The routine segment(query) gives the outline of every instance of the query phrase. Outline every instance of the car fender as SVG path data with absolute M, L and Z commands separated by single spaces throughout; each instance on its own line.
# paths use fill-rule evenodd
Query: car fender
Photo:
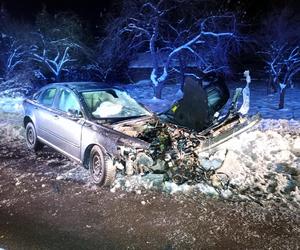
M 26 128 L 26 125 L 31 121 L 35 126 L 36 122 L 36 118 L 34 112 L 35 108 L 33 107 L 37 106 L 31 101 L 27 99 L 26 98 L 23 102 L 24 115 L 23 122 L 24 128 Z
M 92 122 L 86 121 L 82 129 L 81 153 L 81 159 L 84 164 L 86 163 L 86 159 L 88 156 L 91 149 L 94 145 L 98 145 L 104 149 L 106 153 L 112 156 L 118 155 L 118 146 L 126 146 L 134 148 L 148 148 L 149 144 L 139 139 L 131 137 L 122 133 L 106 127 L 96 124 Z

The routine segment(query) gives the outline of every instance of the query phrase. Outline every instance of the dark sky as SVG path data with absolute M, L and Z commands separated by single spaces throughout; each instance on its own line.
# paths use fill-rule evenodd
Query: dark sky
M 50 13 L 54 13 L 60 11 L 74 11 L 83 18 L 87 20 L 94 20 L 99 19 L 107 10 L 113 11 L 113 6 L 112 1 L 108 0 L 105 1 L 101 0 L 65 0 L 46 0 L 42 1 L 34 0 L 0 0 L 1 5 L 3 5 L 10 13 L 14 17 L 18 19 L 29 20 L 34 20 L 35 15 L 45 6 Z
M 41 1 L 35 0 L 0 0 L 0 3 L 3 4 L 5 8 L 9 10 L 10 14 L 14 17 L 18 19 L 29 20 L 34 20 L 36 13 L 42 9 L 43 5 L 47 6 L 47 10 L 51 13 L 54 13 L 60 11 L 73 11 L 86 20 L 95 21 L 100 19 L 103 14 L 110 12 L 114 12 L 121 0 L 51 0 L 45 0 Z M 261 16 L 270 11 L 274 8 L 283 8 L 283 6 L 287 4 L 291 5 L 295 8 L 299 9 L 300 14 L 300 0 L 226 0 L 232 6 L 237 5 L 241 5 L 245 7 L 247 11 L 248 15 L 256 15 Z

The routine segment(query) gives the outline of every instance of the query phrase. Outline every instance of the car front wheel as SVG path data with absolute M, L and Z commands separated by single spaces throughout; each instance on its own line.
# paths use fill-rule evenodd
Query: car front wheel
M 94 146 L 91 151 L 90 155 L 89 164 L 89 169 L 92 182 L 100 186 L 110 186 L 113 182 L 115 178 L 116 172 L 116 167 L 114 166 L 112 161 L 106 152 L 98 146 Z
M 29 122 L 26 126 L 26 143 L 29 149 L 35 152 L 43 148 L 43 144 L 38 140 L 35 128 L 33 124 L 34 123 Z

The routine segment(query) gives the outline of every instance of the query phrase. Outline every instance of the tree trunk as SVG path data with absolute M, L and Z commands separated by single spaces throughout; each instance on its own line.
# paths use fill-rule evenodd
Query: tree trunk
M 279 81 L 279 79 L 277 76 L 276 79 L 275 77 L 271 83 L 271 88 L 273 92 L 273 93 L 277 93 Z
M 185 75 L 185 66 L 181 57 L 182 56 L 179 56 L 180 70 L 180 84 L 181 88 L 180 86 L 182 93 L 184 89 Z
M 272 92 L 271 87 L 272 89 L 271 85 L 272 87 L 273 78 L 270 74 L 267 87 L 267 95 L 271 94 Z
M 56 82 L 60 82 L 61 80 L 61 75 L 60 74 L 55 76 L 55 80 Z
M 283 109 L 284 107 L 284 102 L 286 90 L 286 87 L 285 87 L 281 89 L 280 92 L 279 108 L 279 109 Z
M 154 94 L 155 98 L 160 99 L 161 99 L 162 96 L 163 82 L 159 82 L 156 87 L 155 85 L 154 88 Z
M 274 76 L 270 76 L 269 79 L 268 83 L 267 92 L 268 95 L 274 93 L 278 92 L 277 91 L 277 88 L 278 80 L 276 80 L 277 78 L 272 77 Z

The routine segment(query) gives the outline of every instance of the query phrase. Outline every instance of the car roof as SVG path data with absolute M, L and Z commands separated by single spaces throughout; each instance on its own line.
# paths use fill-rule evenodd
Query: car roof
M 112 89 L 125 90 L 120 87 L 113 86 L 112 84 L 97 82 L 61 82 L 57 83 L 52 83 L 47 85 L 47 88 L 54 87 L 67 87 L 73 90 L 75 90 L 79 92 L 87 91 L 100 90 L 108 89 Z

